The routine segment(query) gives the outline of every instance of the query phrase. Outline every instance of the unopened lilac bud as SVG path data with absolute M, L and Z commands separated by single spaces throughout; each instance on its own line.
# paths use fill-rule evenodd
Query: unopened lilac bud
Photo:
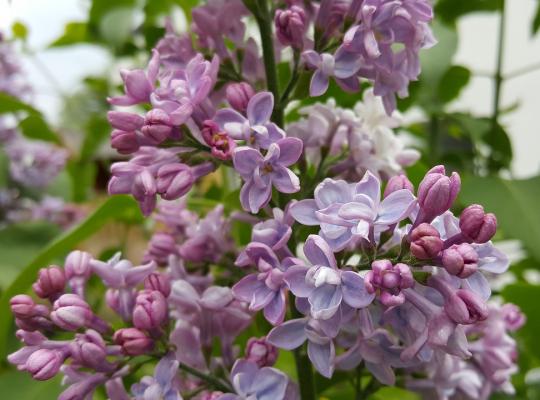
M 472 324 L 487 319 L 489 311 L 486 303 L 476 294 L 470 290 L 458 289 L 451 295 L 447 297 L 444 308 L 449 317 L 457 323 L 460 324 Z
M 66 281 L 64 270 L 57 266 L 52 266 L 48 268 L 42 268 L 38 273 L 38 279 L 32 286 L 35 293 L 41 298 L 47 298 L 53 301 L 64 292 Z
M 390 178 L 384 191 L 384 197 L 386 197 L 395 191 L 405 189 L 414 192 L 414 186 L 407 177 L 407 176 L 403 174 L 399 174 Z
M 501 310 L 507 329 L 511 331 L 516 331 L 522 327 L 525 323 L 526 319 L 525 315 L 521 312 L 520 308 L 514 304 L 510 303 L 502 305 Z
M 154 346 L 154 340 L 149 337 L 146 333 L 136 328 L 125 328 L 119 330 L 114 333 L 113 339 L 116 344 L 120 345 L 124 354 L 132 356 L 136 356 L 145 354 L 151 351 Z
M 157 189 L 163 199 L 168 200 L 174 200 L 179 198 L 188 192 L 194 184 L 194 177 L 191 169 L 188 165 L 179 163 L 174 164 L 168 164 L 164 165 L 158 170 L 157 177 Z
M 413 256 L 421 260 L 426 260 L 435 258 L 440 252 L 443 249 L 444 243 L 440 238 L 439 232 L 431 225 L 427 223 L 423 223 L 412 230 L 409 238 L 410 240 L 410 250 Z
M 165 232 L 156 232 L 152 237 L 149 243 L 143 259 L 145 263 L 153 261 L 162 266 L 167 265 L 170 255 L 178 255 L 178 247 L 176 241 L 175 236 L 169 233 Z
M 300 7 L 296 6 L 292 6 L 285 10 L 277 9 L 275 15 L 274 22 L 277 36 L 281 44 L 285 46 L 289 45 L 296 49 L 303 49 L 304 35 L 307 27 L 306 24 L 306 16 L 304 10 Z
M 17 295 L 11 298 L 10 303 L 11 310 L 13 314 L 16 318 L 20 318 L 24 319 L 33 317 L 35 314 L 34 309 L 35 311 L 36 304 L 30 296 L 20 294 L 22 295 Z
M 94 330 L 89 330 L 84 334 L 77 334 L 74 340 L 69 345 L 70 354 L 74 362 L 84 367 L 98 370 L 107 365 L 106 358 L 107 356 L 106 345 L 100 334 Z
M 71 279 L 75 277 L 80 277 L 86 279 L 88 279 L 92 272 L 90 265 L 90 261 L 92 260 L 92 255 L 87 252 L 76 250 L 70 253 L 66 258 L 64 268 L 67 279 Z
M 227 86 L 226 93 L 226 98 L 231 107 L 237 111 L 241 113 L 245 113 L 248 104 L 250 99 L 255 95 L 255 92 L 251 85 L 245 82 L 240 82 L 238 83 L 232 83 Z
M 134 131 L 112 130 L 110 138 L 111 147 L 117 150 L 121 154 L 131 154 L 135 152 L 140 149 L 140 144 L 136 133 Z
M 144 121 L 144 125 L 141 130 L 145 137 L 154 143 L 157 144 L 161 143 L 169 137 L 172 131 L 172 122 L 168 114 L 164 111 L 160 109 L 151 109 L 146 115 Z
M 145 279 L 144 284 L 145 289 L 151 291 L 159 291 L 164 297 L 168 297 L 171 292 L 171 282 L 169 276 L 162 273 L 152 273 Z
M 388 307 L 394 306 L 402 304 L 405 300 L 402 290 L 413 286 L 414 280 L 410 267 L 406 264 L 400 263 L 393 265 L 390 260 L 376 260 L 371 264 L 372 270 L 368 271 L 364 278 L 364 282 L 366 289 L 369 293 L 374 293 L 378 292 L 381 303 Z
M 491 239 L 496 232 L 497 226 L 497 220 L 494 214 L 490 213 L 485 214 L 483 207 L 477 204 L 473 204 L 464 209 L 460 217 L 459 225 L 463 236 L 467 241 L 477 243 L 485 243 Z
M 461 182 L 459 175 L 454 171 L 450 177 L 445 175 L 445 167 L 440 165 L 433 168 L 428 172 L 420 184 L 418 190 L 418 202 L 421 209 L 418 223 L 423 222 L 431 222 L 436 216 L 440 215 L 449 210 L 456 198 L 460 190 Z
M 133 183 L 132 192 L 133 196 L 139 203 L 143 215 L 147 216 L 151 214 L 156 205 L 157 184 L 154 176 L 148 168 L 144 168 L 135 178 Z
M 88 304 L 76 294 L 64 294 L 57 300 L 55 302 L 53 306 L 53 311 L 51 314 L 51 318 L 54 323 L 61 328 L 70 331 L 75 331 L 81 328 L 89 326 L 94 316 Z
M 278 352 L 277 348 L 268 342 L 265 337 L 259 338 L 255 338 L 253 337 L 248 340 L 246 350 L 245 357 L 246 359 L 255 363 L 260 367 L 258 368 L 266 367 L 274 365 L 276 361 L 278 356 Z
M 441 259 L 444 267 L 450 275 L 455 275 L 461 278 L 466 278 L 476 272 L 478 267 L 478 255 L 474 248 L 469 243 L 463 243 L 459 244 L 456 244 L 443 251 Z
M 136 299 L 135 306 L 133 312 L 133 325 L 138 328 L 150 331 L 154 331 L 158 330 L 166 323 L 168 316 L 167 303 L 165 298 L 161 292 L 157 291 L 149 291 L 145 290 L 145 291 L 140 292 Z
M 30 373 L 35 380 L 47 380 L 53 378 L 59 371 L 65 359 L 65 355 L 62 351 L 51 349 L 39 349 L 30 355 L 30 356 L 26 362 L 24 369 Z
M 136 114 L 126 112 L 112 111 L 107 112 L 107 118 L 112 127 L 118 130 L 127 131 L 134 131 L 139 129 L 143 126 L 144 118 Z

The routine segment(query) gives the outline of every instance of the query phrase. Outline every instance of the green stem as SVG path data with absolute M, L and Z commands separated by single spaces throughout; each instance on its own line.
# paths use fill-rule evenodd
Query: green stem
M 494 81 L 494 87 L 493 108 L 491 120 L 491 133 L 495 132 L 499 123 L 501 96 L 501 91 L 504 78 L 502 72 L 503 66 L 504 48 L 505 26 L 505 0 L 502 0 L 502 4 L 500 13 L 498 37 L 497 48 L 497 53 L 496 70 L 493 77 Z
M 283 111 L 287 105 L 289 96 L 295 87 L 298 81 L 299 76 L 299 72 L 300 54 L 296 49 L 294 52 L 294 63 L 292 75 L 288 84 L 280 99 L 278 107 L 279 106 Z
M 303 350 L 305 346 L 301 346 L 293 351 L 295 361 L 299 387 L 302 400 L 316 400 L 316 394 L 313 376 L 312 365 L 304 350 Z M 294 318 L 298 318 L 303 316 L 296 310 L 293 300 L 289 302 L 291 316 Z
M 259 29 L 261 40 L 267 85 L 268 90 L 273 93 L 276 104 L 280 98 L 276 64 L 274 52 L 272 29 L 272 19 L 268 7 L 267 0 L 256 0 L 255 2 L 257 11 L 255 16 Z M 284 117 L 283 110 L 277 103 L 272 116 L 272 121 L 276 123 L 278 126 L 283 127 Z
M 199 378 L 207 383 L 215 389 L 219 390 L 223 392 L 227 393 L 234 392 L 231 386 L 225 383 L 219 379 L 205 373 L 189 366 L 184 364 L 180 364 L 179 369 L 184 371 L 191 375 Z

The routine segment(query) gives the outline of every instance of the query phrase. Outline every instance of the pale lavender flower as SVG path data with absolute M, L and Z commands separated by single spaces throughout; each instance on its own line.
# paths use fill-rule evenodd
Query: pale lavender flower
M 368 171 L 358 184 L 350 184 L 342 180 L 335 180 L 327 178 L 316 187 L 314 194 L 314 199 L 302 200 L 291 206 L 291 214 L 299 222 L 305 225 L 321 225 L 320 234 L 330 245 L 334 251 L 340 251 L 357 238 L 366 239 L 373 243 L 377 240 L 375 234 L 383 231 L 396 224 L 409 216 L 416 204 L 416 200 L 411 192 L 405 189 L 394 192 L 381 201 L 380 181 Z
M 117 253 L 113 258 L 106 262 L 94 259 L 90 262 L 93 272 L 100 277 L 111 292 L 113 297 L 117 297 L 118 306 L 116 310 L 125 321 L 130 321 L 132 316 L 135 299 L 133 288 L 144 281 L 157 267 L 154 261 L 144 265 L 134 267 L 130 261 L 126 260 L 121 260 L 121 254 Z
M 136 400 L 156 400 L 160 399 L 175 400 L 181 400 L 182 398 L 177 387 L 176 379 L 175 378 L 178 371 L 179 362 L 175 358 L 173 354 L 169 353 L 161 359 L 155 368 L 153 377 L 147 376 L 143 377 L 140 382 L 133 385 L 131 390 Z
M 149 102 L 151 94 L 155 88 L 155 84 L 159 70 L 159 54 L 157 50 L 153 50 L 152 55 L 147 68 L 147 72 L 141 69 L 129 70 L 121 70 L 120 74 L 124 83 L 125 95 L 109 98 L 108 100 L 112 105 L 127 106 L 142 103 Z
M 163 38 L 159 40 L 155 47 L 159 54 L 161 63 L 167 68 L 172 69 L 179 69 L 184 68 L 187 63 L 195 56 L 191 38 L 189 34 L 185 33 L 177 35 L 173 27 L 172 21 L 168 18 L 165 23 L 166 32 Z
M 335 348 L 333 338 L 324 331 L 319 321 L 307 317 L 297 319 L 289 320 L 271 330 L 267 337 L 269 342 L 279 348 L 287 350 L 292 350 L 300 346 L 307 340 L 308 356 L 317 371 L 326 378 L 330 378 L 333 374 L 334 370 Z
M 223 109 L 218 111 L 213 119 L 231 138 L 238 140 L 245 140 L 247 145 L 259 148 L 268 149 L 270 145 L 285 137 L 285 132 L 270 120 L 274 106 L 274 101 L 273 94 L 269 92 L 259 92 L 250 98 L 246 110 L 246 117 L 232 109 Z
M 284 138 L 272 143 L 264 157 L 259 151 L 249 147 L 238 147 L 233 154 L 233 162 L 235 168 L 245 181 L 240 194 L 241 206 L 247 211 L 256 213 L 270 201 L 273 185 L 281 193 L 294 193 L 300 190 L 300 183 L 298 178 L 288 167 L 296 163 L 302 152 L 302 141 L 296 138 Z
M 252 399 L 265 400 L 284 400 L 289 382 L 287 375 L 276 369 L 269 367 L 258 368 L 257 364 L 250 361 L 241 359 L 236 361 L 231 371 L 231 381 L 236 394 L 225 394 L 218 397 L 218 400 L 248 400 Z
M 311 265 L 309 266 L 298 264 L 290 267 L 285 274 L 285 279 L 295 296 L 308 299 L 310 306 L 310 313 L 313 318 L 327 320 L 333 317 L 338 311 L 342 302 L 353 308 L 362 308 L 367 306 L 372 302 L 374 295 L 367 292 L 364 280 L 358 273 L 351 271 L 343 271 L 338 268 L 334 254 L 328 244 L 320 236 L 310 235 L 304 244 L 304 253 Z
M 359 90 L 359 82 L 356 74 L 361 66 L 361 57 L 353 53 L 347 51 L 341 46 L 334 55 L 327 53 L 319 54 L 313 50 L 309 50 L 302 53 L 302 57 L 307 66 L 316 70 L 312 77 L 310 87 L 310 95 L 314 97 L 322 95 L 327 91 L 329 84 L 329 78 L 333 77 L 338 85 L 345 91 L 354 92 Z
M 284 319 L 286 308 L 286 290 L 287 286 L 284 279 L 284 275 L 289 267 L 300 261 L 288 258 L 280 262 L 276 255 L 266 244 L 253 242 L 247 246 L 245 251 L 247 256 L 250 260 L 257 268 L 259 272 L 248 275 L 243 278 L 233 286 L 232 291 L 236 298 L 249 303 L 250 310 L 255 311 L 263 309 L 265 318 L 273 325 L 280 324 Z

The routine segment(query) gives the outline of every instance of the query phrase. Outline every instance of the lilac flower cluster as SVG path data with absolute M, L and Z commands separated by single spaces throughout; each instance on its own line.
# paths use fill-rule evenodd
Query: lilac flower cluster
M 353 379 L 359 368 L 370 372 L 370 386 L 398 384 L 435 398 L 487 398 L 496 391 L 512 392 L 511 376 L 516 370 L 516 345 L 510 334 L 526 322 L 518 307 L 491 302 L 489 276 L 507 271 L 509 259 L 492 244 L 498 221 L 480 205 L 469 205 L 458 217 L 451 212 L 462 186 L 457 172 L 447 176 L 444 165 L 430 169 L 416 190 L 403 171 L 420 156 L 396 138 L 395 94 L 406 95 L 408 83 L 419 75 L 418 51 L 434 43 L 428 24 L 432 17 L 432 7 L 426 0 L 288 1 L 271 15 L 264 2 L 212 0 L 192 10 L 192 35 L 177 35 L 169 24 L 166 35 L 156 46 L 146 70 L 121 71 L 125 94 L 108 99 L 114 106 L 131 106 L 146 113 L 111 111 L 108 115 L 112 127 L 111 146 L 128 159 L 112 165 L 109 193 L 131 193 L 145 215 L 157 222 L 140 266 L 117 255 L 105 262 L 78 250 L 67 255 L 64 268 L 53 266 L 41 270 L 33 287 L 35 296 L 19 295 L 10 301 L 23 348 L 9 356 L 8 360 L 37 379 L 48 379 L 62 371 L 67 387 L 60 399 L 84 399 L 102 384 L 111 399 L 176 399 L 221 400 L 261 399 L 315 400 L 312 368 L 330 380 L 337 369 Z M 311 74 L 311 95 L 320 95 L 328 89 L 330 76 L 345 90 L 358 90 L 360 76 L 374 83 L 354 110 L 339 109 L 332 100 L 301 109 L 303 119 L 284 126 L 282 120 L 298 74 Z M 280 95 L 271 66 L 262 63 L 257 42 L 248 35 L 244 21 L 252 13 L 260 27 L 264 57 L 269 64 L 286 46 L 292 49 L 291 85 Z M 221 190 L 219 201 L 197 198 L 205 188 L 195 183 L 219 168 L 223 175 L 210 178 Z M 282 372 L 278 349 L 294 351 L 298 384 Z M 144 363 L 154 367 L 154 373 L 143 376 L 139 369 Z M 232 170 L 238 174 L 242 184 L 228 181 Z M 106 289 L 87 284 L 98 277 Z M 276 38 L 265 36 L 273 25 Z M 194 212 L 211 208 L 204 216 Z

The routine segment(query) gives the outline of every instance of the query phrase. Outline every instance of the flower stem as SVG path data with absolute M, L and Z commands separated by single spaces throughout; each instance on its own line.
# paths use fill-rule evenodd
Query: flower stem
M 276 104 L 272 117 L 272 121 L 276 123 L 278 126 L 283 127 L 284 118 L 284 114 L 280 104 L 280 98 L 276 64 L 275 60 L 272 31 L 272 21 L 267 2 L 267 0 L 255 0 L 256 10 L 254 14 L 258 25 L 261 39 L 265 71 L 268 90 L 273 93 Z
M 232 387 L 221 380 L 189 366 L 182 363 L 179 365 L 179 369 L 184 371 L 191 375 L 199 378 L 207 383 L 212 387 L 225 393 L 229 393 L 233 392 Z
M 304 350 L 305 345 L 301 346 L 293 351 L 295 361 L 299 387 L 302 400 L 316 400 L 316 395 L 311 362 L 307 356 L 306 352 Z M 296 309 L 292 300 L 289 303 L 292 318 L 303 317 Z

